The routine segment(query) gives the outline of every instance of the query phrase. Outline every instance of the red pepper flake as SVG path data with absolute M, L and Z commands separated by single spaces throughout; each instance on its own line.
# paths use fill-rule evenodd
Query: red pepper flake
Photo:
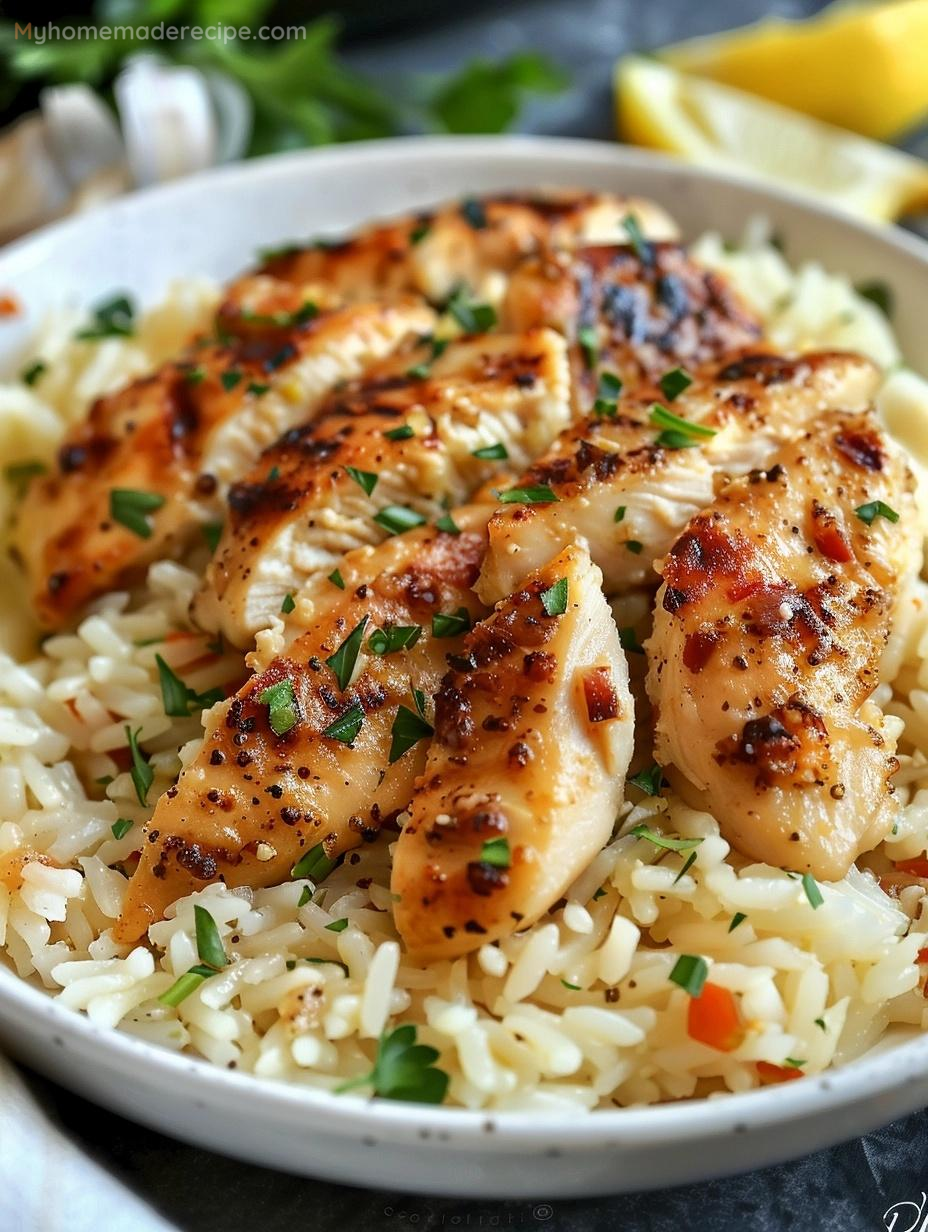
M 612 680 L 611 669 L 607 666 L 601 666 L 590 670 L 584 675 L 583 684 L 588 715 L 590 722 L 597 723 L 618 718 L 620 711 L 619 700 Z

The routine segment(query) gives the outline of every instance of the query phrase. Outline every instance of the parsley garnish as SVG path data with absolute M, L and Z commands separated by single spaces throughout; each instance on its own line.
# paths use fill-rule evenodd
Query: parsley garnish
M 658 383 L 663 394 L 669 401 L 673 401 L 693 383 L 693 379 L 681 366 L 669 371 L 662 376 Z
M 195 931 L 198 956 L 202 963 L 194 966 L 177 980 L 159 999 L 161 1003 L 171 1006 L 176 1006 L 200 986 L 204 980 L 214 975 L 228 964 L 228 958 L 221 940 L 216 923 L 210 913 L 197 903 L 194 908 Z
M 692 851 L 674 879 L 673 884 L 677 884 L 688 871 L 697 858 L 697 853 Z
M 374 630 L 367 642 L 367 648 L 371 653 L 381 656 L 394 653 L 411 648 L 418 640 L 422 632 L 422 627 L 418 625 L 412 626 L 388 626 Z
M 644 238 L 637 218 L 633 214 L 628 214 L 621 220 L 621 224 L 628 236 L 630 244 L 639 260 L 644 264 L 650 264 L 652 257 L 651 247 Z
M 348 927 L 349 923 L 348 918 L 342 918 L 333 921 L 324 927 L 328 930 L 336 933 L 340 933 Z
M 34 386 L 39 379 L 47 370 L 47 363 L 41 359 L 37 359 L 26 367 L 21 374 L 21 380 L 28 386 Z
M 643 545 L 640 541 L 634 540 L 626 540 L 624 544 L 626 550 L 636 555 L 640 555 L 643 549 Z
M 329 574 L 327 579 L 335 585 L 338 589 L 345 590 L 345 583 L 340 571 L 337 567 Z
M 406 370 L 406 376 L 413 380 L 419 381 L 428 379 L 430 372 L 430 362 L 422 362 L 413 366 Z
M 504 444 L 500 442 L 488 446 L 482 447 L 472 451 L 472 456 L 478 459 L 485 460 L 508 460 L 508 452 Z
M 318 308 L 312 301 L 306 301 L 300 308 L 292 312 L 281 311 L 270 314 L 260 314 L 246 307 L 241 310 L 241 319 L 252 324 L 265 325 L 270 325 L 281 328 L 289 328 L 303 324 L 315 318 L 318 314 Z
M 247 392 L 256 396 L 260 396 L 268 392 L 270 388 L 270 384 L 252 381 L 247 387 Z
M 354 673 L 363 640 L 364 632 L 370 616 L 365 615 L 348 635 L 336 651 L 330 656 L 325 661 L 335 675 L 339 688 L 343 692 L 348 686 Z
M 703 958 L 689 955 L 681 955 L 677 960 L 669 976 L 670 980 L 677 984 L 692 997 L 698 998 L 708 977 L 709 970 L 708 965 Z
M 662 783 L 662 768 L 654 762 L 651 766 L 628 778 L 628 782 L 632 783 L 648 796 L 656 796 L 660 794 Z
M 416 246 L 424 240 L 429 233 L 431 228 L 429 222 L 424 221 L 417 224 L 411 231 L 409 235 L 409 241 L 412 246 Z
M 650 829 L 646 824 L 642 823 L 632 829 L 629 834 L 639 839 L 645 839 L 660 848 L 678 852 L 689 850 L 699 846 L 704 840 L 700 838 L 690 839 L 678 839 L 668 838 Z M 658 795 L 659 785 L 658 790 L 647 792 L 651 795 Z
M 213 522 L 201 525 L 201 532 L 207 544 L 212 552 L 215 553 L 223 531 L 223 522 Z
M 162 507 L 165 503 L 165 497 L 158 493 L 128 489 L 112 489 L 110 493 L 110 515 L 114 521 L 122 525 L 142 539 L 149 539 L 153 533 L 149 515 Z
M 460 214 L 474 230 L 484 229 L 487 225 L 487 218 L 483 202 L 473 198 L 467 198 L 460 204 Z
M 269 484 L 277 482 L 280 478 L 280 469 L 278 465 L 273 465 L 269 470 L 265 480 L 265 484 Z
M 317 884 L 326 878 L 332 872 L 337 862 L 329 858 L 325 851 L 324 844 L 321 842 L 316 844 L 307 852 L 303 856 L 291 870 L 291 878 L 296 879 L 306 878 Z
M 511 865 L 511 852 L 508 840 L 505 836 L 484 841 L 481 849 L 480 862 L 497 868 L 508 869 Z
M 542 484 L 523 487 L 518 487 L 505 490 L 498 493 L 498 499 L 503 503 L 517 503 L 526 504 L 558 502 L 559 498 L 549 485 Z
M 188 687 L 174 672 L 161 656 L 156 654 L 155 659 L 158 670 L 165 714 L 170 717 L 188 717 L 192 706 L 205 710 L 224 698 L 224 691 L 220 688 L 216 688 L 200 693 Z
M 123 818 L 119 818 L 111 827 L 111 831 L 113 835 L 114 839 L 118 840 L 125 836 L 134 825 L 134 820 Z
M 435 523 L 436 528 L 446 533 L 457 535 L 461 533 L 460 529 L 456 524 L 450 514 L 444 514 Z
M 127 295 L 118 295 L 93 307 L 93 321 L 91 325 L 78 331 L 74 336 L 79 340 L 96 340 L 117 336 L 130 336 L 134 334 L 134 305 Z
M 383 1098 L 409 1102 L 440 1104 L 445 1098 L 450 1080 L 448 1074 L 433 1066 L 440 1054 L 431 1046 L 416 1043 L 417 1029 L 414 1024 L 406 1024 L 384 1033 L 379 1040 L 376 1060 L 370 1073 L 341 1084 L 334 1089 L 339 1093 L 361 1086 L 371 1086 L 375 1094 Z
M 813 909 L 818 909 L 824 902 L 824 898 L 818 885 L 812 874 L 807 872 L 802 876 L 802 886 L 808 900 Z
M 692 422 L 674 414 L 656 402 L 651 408 L 649 419 L 652 424 L 664 429 L 657 438 L 657 444 L 670 449 L 680 449 L 694 446 L 701 439 L 713 438 L 718 433 L 716 429 Z
M 432 735 L 434 730 L 424 717 L 424 698 L 420 691 L 414 689 L 413 694 L 416 710 L 411 710 L 403 704 L 399 706 L 391 731 L 392 740 L 388 760 L 391 765 L 422 739 Z
M 292 593 L 288 592 L 282 601 L 280 610 L 282 614 L 288 615 L 294 611 L 296 604 Z
M 860 506 L 855 509 L 855 515 L 869 527 L 877 517 L 882 517 L 894 524 L 899 522 L 900 514 L 879 499 Z
M 130 774 L 140 805 L 147 805 L 147 795 L 154 778 L 154 773 L 139 747 L 138 738 L 141 728 L 137 729 L 134 734 L 127 724 L 124 728 L 131 754 L 132 764 Z
M 739 927 L 739 926 L 748 916 L 744 913 L 739 911 L 734 914 L 729 925 L 727 932 L 730 933 Z
M 558 616 L 564 614 L 567 608 L 569 589 L 567 578 L 560 578 L 549 588 L 541 592 L 540 599 L 546 614 L 550 616 Z
M 192 385 L 196 385 L 202 383 L 206 377 L 206 370 L 201 366 L 195 366 L 186 370 L 183 375 L 185 382 Z
M 856 284 L 854 288 L 857 294 L 873 303 L 888 319 L 892 319 L 894 310 L 894 297 L 893 292 L 889 285 L 881 280 L 872 280 Z
M 567 989 L 573 991 L 580 990 L 580 985 L 573 984 L 562 978 L 561 981 L 562 985 Z
M 396 505 L 388 505 L 373 517 L 374 522 L 380 526 L 390 534 L 399 534 L 424 524 L 427 520 L 423 515 L 414 510 L 404 506 Z
M 645 652 L 638 640 L 636 631 L 631 627 L 624 627 L 619 629 L 619 634 L 620 644 L 623 650 L 627 653 L 632 653 L 644 656 Z
M 411 438 L 415 434 L 413 429 L 409 424 L 404 424 L 396 428 L 383 433 L 387 438 L 393 440 L 402 440 Z
M 243 372 L 235 370 L 227 370 L 220 375 L 220 382 L 224 390 L 230 391 L 238 385 L 243 378 Z
M 583 326 L 578 329 L 577 337 L 586 367 L 592 370 L 597 364 L 599 355 L 597 331 L 594 326 Z
M 452 294 L 446 304 L 446 309 L 466 334 L 475 334 L 484 332 L 492 328 L 497 323 L 497 314 L 491 305 L 472 300 L 466 287 L 460 285 Z
M 432 635 L 437 638 L 446 638 L 455 637 L 468 631 L 471 627 L 470 613 L 466 607 L 462 606 L 453 613 L 433 613 L 432 620 Z
M 294 727 L 299 720 L 299 711 L 292 682 L 288 677 L 266 688 L 258 695 L 257 702 L 268 706 L 268 722 L 273 732 L 278 736 L 284 735 Z
M 597 394 L 593 409 L 598 416 L 613 417 L 617 414 L 617 404 L 622 388 L 623 383 L 618 376 L 610 372 L 600 372 Z
M 349 477 L 358 484 L 368 497 L 371 495 L 377 485 L 379 477 L 377 473 L 361 470 L 352 466 L 346 466 L 345 470 Z
M 304 886 L 297 904 L 298 908 L 302 907 L 311 900 L 313 892 L 309 886 Z
M 364 712 L 360 703 L 356 702 L 324 729 L 321 734 L 325 737 L 333 739 L 350 746 L 358 734 L 364 721 Z
M 617 507 L 614 516 L 614 523 L 621 523 L 625 517 L 627 508 L 625 505 Z
M 39 461 L 29 461 L 11 464 L 4 468 L 4 476 L 6 480 L 16 491 L 18 495 L 22 495 L 34 477 L 46 473 L 47 467 Z

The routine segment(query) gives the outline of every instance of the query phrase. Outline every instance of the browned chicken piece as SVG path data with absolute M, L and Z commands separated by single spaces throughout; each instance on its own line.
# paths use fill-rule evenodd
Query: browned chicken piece
M 600 246 L 544 254 L 522 263 L 512 276 L 501 314 L 504 327 L 518 330 L 546 324 L 564 334 L 570 343 L 578 414 L 586 414 L 593 408 L 603 371 L 619 378 L 627 387 L 654 382 L 674 366 L 698 367 L 756 343 L 762 335 L 761 323 L 720 275 L 696 264 L 682 247 L 673 243 L 652 243 L 643 241 L 631 246 Z
M 523 258 L 544 248 L 573 247 L 581 243 L 630 242 L 621 220 L 634 214 L 647 238 L 658 240 L 676 239 L 678 230 L 670 217 L 652 201 L 609 194 L 564 192 L 547 194 L 515 195 L 466 199 L 367 227 L 342 240 L 324 240 L 306 245 L 286 245 L 267 255 L 263 271 L 276 279 L 327 288 L 348 299 L 391 296 L 416 291 L 435 304 L 443 304 L 461 284 L 479 300 L 497 306 L 505 290 L 507 277 Z
M 204 339 L 183 358 L 95 402 L 87 419 L 71 432 L 60 449 L 56 470 L 33 481 L 21 507 L 13 543 L 28 572 L 36 611 L 43 626 L 57 628 L 74 617 L 93 596 L 135 580 L 146 564 L 182 549 L 200 529 L 222 517 L 222 497 L 228 485 L 251 466 L 261 451 L 289 427 L 310 418 L 321 399 L 337 382 L 358 376 L 367 366 L 433 326 L 434 314 L 421 303 L 365 304 L 318 314 L 291 291 L 290 307 L 267 312 L 219 310 L 220 340 Z
M 488 549 L 477 591 L 490 604 L 517 587 L 520 578 L 572 542 L 584 543 L 603 572 L 605 591 L 610 595 L 657 580 L 652 561 L 666 553 L 689 519 L 712 502 L 719 479 L 767 467 L 781 446 L 828 410 L 864 411 L 879 385 L 879 372 L 869 360 L 846 352 L 811 352 L 796 358 L 754 353 L 702 368 L 689 387 L 670 402 L 659 388 L 641 389 L 620 399 L 605 413 L 591 416 L 569 427 L 515 485 L 533 502 L 504 504 L 490 521 Z M 685 422 L 675 427 L 667 412 Z
M 664 559 L 653 633 L 648 643 L 649 692 L 657 713 L 656 756 L 680 791 L 696 805 L 707 807 L 719 820 L 724 836 L 746 857 L 831 880 L 841 879 L 857 856 L 875 846 L 890 831 L 897 811 L 890 781 L 898 763 L 880 711 L 871 699 L 898 594 L 921 566 L 921 538 L 909 469 L 870 416 L 829 414 L 783 451 L 772 468 L 732 482 L 711 506 L 693 520 Z
M 232 887 L 276 885 L 292 876 L 312 876 L 320 857 L 331 858 L 371 837 L 409 801 L 416 776 L 422 772 L 431 724 L 432 698 L 446 669 L 445 655 L 456 650 L 471 621 L 486 614 L 471 590 L 485 545 L 485 524 L 491 508 L 470 506 L 457 511 L 458 535 L 426 527 L 347 556 L 339 567 L 343 589 L 331 582 L 329 603 L 318 600 L 312 629 L 263 666 L 232 698 L 206 713 L 203 749 L 156 805 L 115 934 L 123 944 L 136 940 L 178 898 L 220 878 Z
M 548 909 L 609 839 L 621 802 L 634 736 L 633 706 L 626 663 L 611 612 L 602 594 L 600 573 L 584 550 L 571 546 L 525 580 L 525 584 L 467 636 L 435 700 L 435 736 L 395 851 L 391 884 L 397 928 L 416 960 L 427 961 L 457 956 L 529 925 Z
M 377 365 L 358 382 L 330 396 L 310 423 L 291 430 L 264 453 L 250 473 L 231 487 L 225 529 L 194 610 L 201 627 L 220 630 L 234 645 L 249 646 L 257 630 L 269 626 L 291 596 L 330 573 L 346 550 L 382 541 L 391 531 L 442 517 L 448 507 L 463 503 L 476 488 L 508 466 L 523 467 L 568 423 L 570 412 L 569 376 L 564 340 L 553 331 L 541 329 L 517 336 L 487 335 L 452 343 L 432 362 L 430 344 Z

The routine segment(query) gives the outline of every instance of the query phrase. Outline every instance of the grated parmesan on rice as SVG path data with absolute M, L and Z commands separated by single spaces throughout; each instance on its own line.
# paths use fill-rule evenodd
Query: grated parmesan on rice
M 669 795 L 624 808 L 615 836 L 550 914 L 528 930 L 467 957 L 423 967 L 409 965 L 391 919 L 389 834 L 353 853 L 317 888 L 303 880 L 255 891 L 213 885 L 176 903 L 149 931 L 147 945 L 119 947 L 110 934 L 128 883 L 113 866 L 136 850 L 149 809 L 139 805 L 123 755 L 126 723 L 142 732 L 155 774 L 154 800 L 199 747 L 200 721 L 165 717 L 155 661 L 158 652 L 200 692 L 243 673 L 242 656 L 228 650 L 202 664 L 205 638 L 189 624 L 188 606 L 199 577 L 195 561 L 154 563 L 142 590 L 101 598 L 73 632 L 48 638 L 39 652 L 11 574 L 0 654 L 0 946 L 12 968 L 94 1022 L 266 1078 L 330 1090 L 370 1070 L 384 1028 L 412 1022 L 451 1077 L 448 1102 L 466 1107 L 568 1112 L 743 1091 L 759 1084 L 757 1061 L 817 1072 L 860 1055 L 888 1035 L 928 1029 L 917 955 L 928 943 L 921 884 L 899 877 L 892 897 L 879 888 L 898 862 L 928 851 L 928 585 L 920 581 L 906 599 L 886 653 L 877 699 L 900 728 L 901 767 L 896 780 L 902 811 L 897 831 L 840 883 L 820 885 L 824 902 L 814 909 L 800 881 L 780 870 L 750 863 L 729 849 L 714 819 Z M 786 350 L 828 346 L 862 350 L 888 370 L 880 405 L 889 427 L 909 448 L 928 493 L 928 383 L 903 367 L 887 320 L 846 281 L 810 264 L 794 272 L 757 228 L 736 253 L 708 235 L 694 247 L 695 256 L 726 273 L 766 319 L 772 341 Z M 49 370 L 34 389 L 14 382 L 0 387 L 0 455 L 4 464 L 50 457 L 67 426 L 81 416 L 91 398 L 152 367 L 207 320 L 216 300 L 216 288 L 194 281 L 176 287 L 132 339 L 73 342 L 73 319 L 58 313 L 36 345 Z M 736 1051 L 718 1052 L 689 1037 L 686 992 L 667 977 L 681 953 L 704 957 L 713 983 L 736 993 L 747 1030 Z M 193 906 L 208 910 L 232 962 L 173 1008 L 157 999 L 197 961 Z M 629 835 L 639 823 L 702 841 L 688 852 L 667 851 Z M 647 605 L 632 594 L 616 602 L 625 625 L 640 622 Z

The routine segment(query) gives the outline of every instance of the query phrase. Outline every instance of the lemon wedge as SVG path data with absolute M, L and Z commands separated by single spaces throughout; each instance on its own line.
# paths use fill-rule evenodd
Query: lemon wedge
M 686 75 L 654 60 L 632 56 L 621 61 L 617 67 L 616 100 L 619 133 L 625 141 L 678 155 L 697 164 L 722 168 L 763 179 L 828 199 L 835 207 L 872 220 L 886 221 L 928 207 L 928 164 L 896 150 L 723 85 Z
M 891 3 L 831 7 L 817 18 L 800 22 L 767 20 L 731 33 L 691 40 L 663 49 L 657 54 L 673 67 L 738 88 L 875 139 L 890 139 L 928 114 L 928 0 L 897 0 Z

